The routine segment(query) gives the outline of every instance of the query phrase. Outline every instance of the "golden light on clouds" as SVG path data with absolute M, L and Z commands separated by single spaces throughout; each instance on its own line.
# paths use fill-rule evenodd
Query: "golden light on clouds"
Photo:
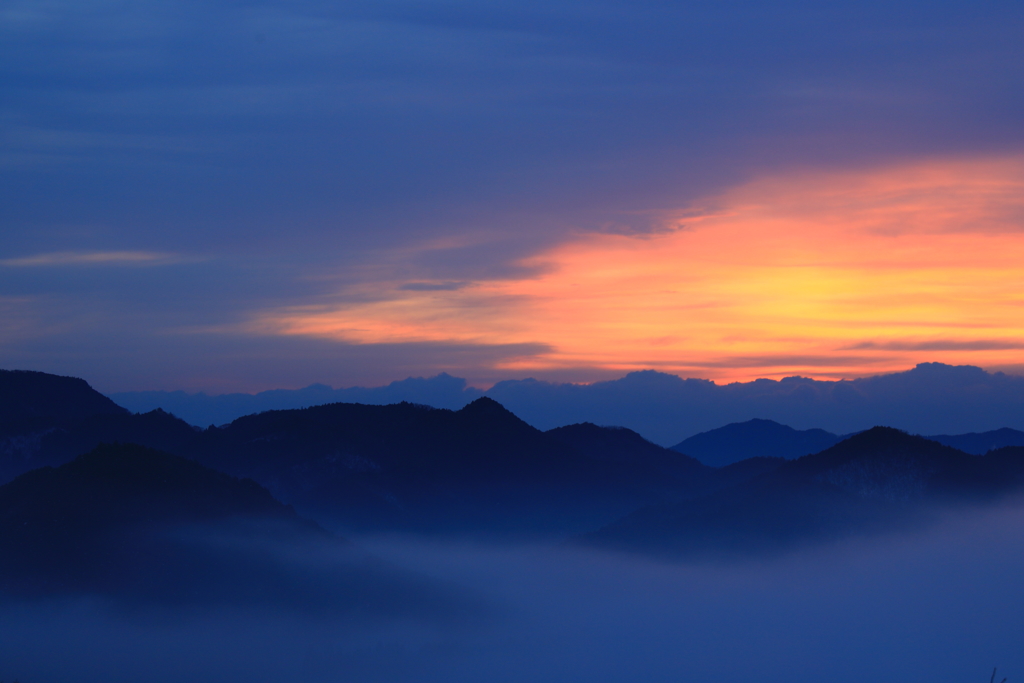
M 931 162 L 857 172 L 792 174 L 758 180 L 664 218 L 681 226 L 673 232 L 644 236 L 583 234 L 521 264 L 546 267 L 525 279 L 480 281 L 461 286 L 401 288 L 401 281 L 362 284 L 361 303 L 278 310 L 254 320 L 251 329 L 266 333 L 328 337 L 355 343 L 446 342 L 487 344 L 544 343 L 550 353 L 507 361 L 500 369 L 511 371 L 588 367 L 622 370 L 656 368 L 685 375 L 735 380 L 800 374 L 819 377 L 852 376 L 902 369 L 919 362 L 936 361 L 992 366 L 1018 364 L 1024 356 L 1024 158 Z

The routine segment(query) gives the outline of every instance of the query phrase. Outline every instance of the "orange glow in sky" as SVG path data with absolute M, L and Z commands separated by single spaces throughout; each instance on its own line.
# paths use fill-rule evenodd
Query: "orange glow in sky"
M 352 293 L 361 303 L 291 308 L 269 312 L 252 322 L 252 332 L 318 336 L 358 343 L 431 341 L 488 344 L 542 343 L 551 351 L 510 360 L 494 369 L 517 375 L 533 371 L 591 367 L 626 371 L 647 368 L 720 380 L 745 380 L 798 374 L 815 377 L 849 377 L 903 369 L 928 360 L 991 367 L 1020 365 L 1024 356 L 1024 158 L 936 161 L 846 173 L 797 173 L 760 179 L 664 217 L 676 230 L 652 235 L 582 234 L 523 263 L 543 267 L 525 279 L 478 281 L 450 291 L 403 291 L 398 280 L 367 283 Z

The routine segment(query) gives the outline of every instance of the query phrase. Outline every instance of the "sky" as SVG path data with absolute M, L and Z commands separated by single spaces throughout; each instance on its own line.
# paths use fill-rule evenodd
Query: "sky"
M 446 371 L 482 388 L 511 377 L 594 383 L 645 368 L 723 382 L 802 375 L 821 379 L 854 378 L 940 361 L 1024 374 L 1024 42 L 1024 7 L 1018 2 L 569 2 L 561 1 L 147 2 L 7 0 L 0 12 L 0 366 L 82 376 L 102 391 L 156 390 L 252 391 L 322 382 L 336 386 L 373 385 Z

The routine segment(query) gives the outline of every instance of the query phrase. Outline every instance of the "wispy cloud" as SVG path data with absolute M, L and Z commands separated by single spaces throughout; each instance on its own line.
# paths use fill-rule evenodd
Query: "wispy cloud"
M 404 291 L 455 291 L 461 289 L 466 286 L 466 282 L 409 282 L 399 286 L 398 289 Z
M 844 350 L 871 350 L 876 349 L 906 351 L 946 351 L 977 350 L 981 351 L 994 350 L 1005 350 L 1024 349 L 1024 341 L 1018 340 L 993 340 L 989 339 L 971 340 L 938 339 L 921 341 L 909 340 L 896 340 L 876 342 L 872 341 L 861 342 L 844 348 Z
M 158 265 L 181 262 L 185 259 L 180 255 L 172 253 L 141 251 L 94 251 L 90 252 L 74 251 L 62 251 L 45 253 L 22 257 L 0 260 L 0 266 L 13 267 L 61 266 L 78 265 Z

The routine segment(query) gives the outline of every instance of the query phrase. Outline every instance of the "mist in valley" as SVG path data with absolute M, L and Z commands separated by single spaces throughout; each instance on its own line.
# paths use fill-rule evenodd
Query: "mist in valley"
M 925 532 L 856 539 L 767 559 L 728 563 L 669 563 L 557 544 L 486 544 L 407 537 L 366 537 L 317 549 L 289 544 L 264 549 L 264 555 L 277 555 L 300 594 L 344 595 L 322 604 L 276 600 L 173 606 L 84 597 L 6 603 L 0 615 L 0 679 L 29 683 L 61 681 L 381 681 L 838 681 L 963 682 L 987 680 L 994 665 L 1013 682 L 1024 674 L 1024 505 L 1020 501 L 994 509 L 955 514 Z

